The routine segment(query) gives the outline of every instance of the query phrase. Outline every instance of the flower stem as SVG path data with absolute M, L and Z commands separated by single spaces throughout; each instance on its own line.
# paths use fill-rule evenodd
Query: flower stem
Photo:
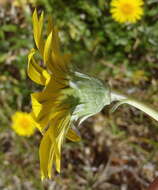
M 158 121 L 158 111 L 157 111 L 150 106 L 146 105 L 145 103 L 141 102 L 129 97 L 130 96 L 125 95 L 113 90 L 111 90 L 111 102 L 116 101 L 120 101 L 115 105 L 114 106 L 111 111 L 113 112 L 114 111 L 121 105 L 125 103 L 133 106 L 149 115 L 151 117 Z

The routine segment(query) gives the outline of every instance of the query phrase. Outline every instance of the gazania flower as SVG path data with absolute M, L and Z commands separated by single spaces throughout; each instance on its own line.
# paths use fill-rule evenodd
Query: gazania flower
M 79 125 L 87 118 L 101 111 L 104 106 L 109 104 L 115 100 L 121 101 L 114 107 L 116 108 L 123 103 L 127 103 L 139 108 L 153 117 L 158 120 L 157 112 L 152 112 L 153 110 L 140 103 L 130 99 L 125 96 L 112 91 L 102 81 L 84 74 L 77 72 L 74 70 L 70 60 L 70 55 L 60 53 L 60 46 L 57 28 L 55 28 L 50 18 L 48 20 L 47 33 L 43 35 L 43 27 L 44 19 L 43 12 L 38 19 L 37 11 L 35 10 L 33 14 L 33 30 L 35 43 L 37 48 L 31 50 L 28 56 L 28 74 L 31 80 L 38 84 L 43 86 L 42 91 L 33 93 L 31 96 L 32 102 L 32 116 L 37 124 L 38 129 L 40 130 L 43 136 L 39 149 L 41 173 L 41 178 L 52 178 L 52 167 L 54 166 L 57 172 L 60 172 L 61 149 L 66 137 L 67 138 L 72 141 L 76 142 L 80 140 L 80 137 L 73 126 L 76 121 Z M 46 36 L 45 40 L 43 36 Z
M 112 0 L 111 3 L 111 11 L 113 19 L 117 21 L 118 22 L 123 23 L 127 22 L 134 23 L 141 18 L 143 14 L 143 10 L 142 5 L 144 4 L 143 0 Z
M 12 116 L 12 124 L 11 126 L 16 133 L 21 136 L 28 136 L 28 137 L 34 134 L 35 130 L 35 123 L 30 114 L 25 112 L 15 112 Z

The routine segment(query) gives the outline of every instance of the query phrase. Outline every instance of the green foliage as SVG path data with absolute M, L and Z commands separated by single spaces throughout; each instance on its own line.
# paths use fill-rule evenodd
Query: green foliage
M 111 16 L 109 12 L 110 6 L 110 1 L 99 0 L 91 1 L 86 1 L 82 0 L 76 1 L 72 0 L 68 1 L 58 0 L 60 1 L 55 0 L 53 1 L 49 0 L 45 1 L 39 0 L 38 3 L 45 7 L 46 11 L 53 15 L 58 25 L 61 30 L 61 36 L 66 50 L 71 52 L 75 56 L 74 59 L 82 69 L 90 66 L 92 62 L 98 63 L 101 59 L 105 59 L 112 64 L 122 65 L 123 64 L 127 65 L 128 68 L 134 70 L 134 71 L 143 67 L 145 70 L 151 69 L 151 65 L 156 64 L 158 56 L 158 22 L 156 22 L 158 9 L 156 1 L 149 0 L 145 6 L 145 12 L 143 17 L 141 21 L 135 24 L 119 24 L 112 20 Z M 81 63 L 80 58 L 81 56 L 85 61 Z M 89 58 L 93 53 L 93 58 L 89 60 Z M 83 56 L 83 49 L 86 53 Z M 95 70 L 95 65 L 92 69 Z
M 0 96 L 0 100 L 1 104 L 0 115 L 1 117 L 0 124 L 4 127 L 9 124 L 10 118 L 12 114 L 15 110 L 28 110 L 27 106 L 29 102 L 29 96 L 30 92 L 28 80 L 26 75 L 27 57 L 28 49 L 32 47 L 33 42 L 32 37 L 29 30 L 31 30 L 31 22 L 29 22 L 27 17 L 31 15 L 21 15 L 22 22 L 17 19 L 16 11 L 13 15 L 8 16 L 6 12 L 11 10 L 2 9 L 2 14 L 4 14 L 3 20 L 1 20 L 0 39 Z M 10 11 L 9 14 L 13 14 Z

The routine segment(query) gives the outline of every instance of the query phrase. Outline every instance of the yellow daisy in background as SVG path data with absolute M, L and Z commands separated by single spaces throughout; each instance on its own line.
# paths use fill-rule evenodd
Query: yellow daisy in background
M 35 130 L 35 123 L 30 114 L 25 112 L 15 112 L 12 116 L 12 124 L 11 126 L 14 131 L 19 135 L 22 136 L 26 136 L 28 137 L 34 134 Z
M 123 23 L 127 22 L 134 23 L 138 20 L 140 20 L 143 14 L 143 9 L 142 7 L 144 3 L 143 0 L 112 0 L 111 3 L 111 8 L 110 13 L 111 11 L 112 17 L 113 19 L 118 22 Z

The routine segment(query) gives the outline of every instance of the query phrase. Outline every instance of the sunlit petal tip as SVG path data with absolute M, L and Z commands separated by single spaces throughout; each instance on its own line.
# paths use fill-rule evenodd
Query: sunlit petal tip
M 33 12 L 33 18 L 37 16 L 37 8 L 35 8 Z
M 52 39 L 52 32 L 49 33 L 51 34 L 49 34 L 45 43 L 44 52 L 44 63 L 46 64 L 50 57 L 51 53 L 52 49 L 51 51 Z
M 59 160 L 59 164 L 56 165 L 56 171 L 59 173 L 61 173 L 61 169 L 60 162 Z
M 44 12 L 42 11 L 40 16 L 39 19 L 39 26 L 40 32 L 39 30 L 40 34 L 41 35 L 43 27 L 44 19 Z
M 44 17 L 44 11 L 42 11 L 40 15 L 40 19 L 39 20 L 43 21 Z M 43 22 L 42 21 L 42 23 L 43 23 Z
M 38 38 L 39 34 L 38 36 L 39 26 L 39 22 L 38 24 L 39 20 L 38 22 L 37 10 L 35 9 L 33 13 L 32 19 L 33 25 L 33 29 L 34 39 L 37 46 L 38 48 Z
M 45 179 L 45 177 L 41 171 L 41 181 L 44 181 Z
M 33 13 L 32 19 L 33 25 L 33 31 L 35 43 L 40 52 L 41 55 L 43 55 L 43 42 L 44 44 L 42 37 L 43 23 L 44 17 L 44 13 L 43 11 L 38 19 L 38 16 L 36 8 Z

